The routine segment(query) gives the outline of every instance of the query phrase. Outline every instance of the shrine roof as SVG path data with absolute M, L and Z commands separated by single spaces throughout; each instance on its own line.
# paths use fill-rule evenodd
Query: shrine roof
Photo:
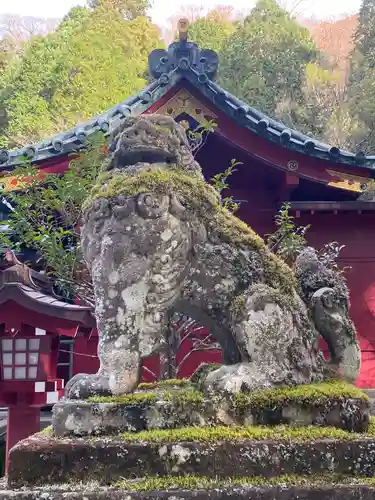
M 247 129 L 271 142 L 293 151 L 343 166 L 368 168 L 375 172 L 375 155 L 367 156 L 362 153 L 355 154 L 325 143 L 290 128 L 248 105 L 219 86 L 214 80 L 218 69 L 219 59 L 215 51 L 201 49 L 194 43 L 182 39 L 171 44 L 167 50 L 159 49 L 153 51 L 149 56 L 149 68 L 154 80 L 139 93 L 127 99 L 103 113 L 65 132 L 60 133 L 33 145 L 11 150 L 0 150 L 0 170 L 10 170 L 26 160 L 37 163 L 77 152 L 84 149 L 86 140 L 95 133 L 100 132 L 108 134 L 115 129 L 129 116 L 137 116 L 146 111 L 175 86 L 188 82 L 201 94 L 241 127 Z
M 88 327 L 95 327 L 96 322 L 91 307 L 76 304 L 72 304 L 65 302 L 53 293 L 53 282 L 45 275 L 33 270 L 23 263 L 19 261 L 13 252 L 7 249 L 4 255 L 0 260 L 0 305 L 10 300 L 12 300 L 25 307 L 36 311 L 42 314 L 72 321 Z
M 17 283 L 9 283 L 0 289 L 0 305 L 10 300 L 12 300 L 18 304 L 30 309 L 34 310 L 44 315 L 72 321 L 85 326 L 94 328 L 96 323 L 92 313 L 92 309 L 88 307 L 64 302 L 54 297 L 35 291 L 31 287 Z

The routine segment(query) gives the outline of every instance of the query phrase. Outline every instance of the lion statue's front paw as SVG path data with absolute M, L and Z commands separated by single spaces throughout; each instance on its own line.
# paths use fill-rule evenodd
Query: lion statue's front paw
M 68 399 L 86 399 L 93 396 L 107 396 L 112 394 L 109 388 L 109 379 L 103 375 L 95 374 L 78 374 L 69 381 L 65 389 L 65 397 Z

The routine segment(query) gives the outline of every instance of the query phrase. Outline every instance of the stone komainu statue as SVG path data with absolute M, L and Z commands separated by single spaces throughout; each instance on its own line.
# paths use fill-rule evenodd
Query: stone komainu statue
M 295 273 L 266 247 L 262 239 L 245 224 L 225 209 L 216 190 L 204 181 L 200 167 L 193 157 L 183 129 L 172 118 L 155 115 L 130 118 L 115 132 L 109 154 L 100 177 L 84 207 L 84 224 L 82 228 L 82 248 L 92 277 L 96 298 L 96 314 L 99 333 L 98 353 L 101 367 L 96 375 L 77 375 L 68 384 L 66 391 L 69 398 L 84 398 L 96 394 L 120 394 L 133 391 L 139 382 L 142 360 L 158 352 L 163 347 L 168 316 L 175 311 L 186 313 L 208 328 L 222 346 L 225 365 L 207 375 L 206 384 L 209 388 L 228 391 L 253 390 L 276 386 L 309 383 L 337 375 L 353 381 L 358 375 L 360 355 L 354 328 L 348 314 L 348 292 L 340 276 L 321 266 L 313 249 L 307 249 L 298 260 Z M 331 362 L 326 364 L 317 346 L 319 334 L 326 340 L 331 351 Z

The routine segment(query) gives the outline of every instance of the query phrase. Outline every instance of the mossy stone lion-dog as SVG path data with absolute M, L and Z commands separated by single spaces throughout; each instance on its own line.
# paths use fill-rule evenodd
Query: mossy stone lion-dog
M 76 375 L 67 385 L 66 396 L 73 399 L 83 399 L 93 395 L 119 395 L 133 391 L 139 382 L 142 360 L 158 352 L 163 347 L 168 316 L 174 311 L 184 312 L 210 329 L 223 348 L 225 365 L 207 375 L 206 388 L 231 392 L 259 389 L 276 386 L 309 383 L 327 378 L 327 373 L 353 381 L 358 375 L 360 355 L 354 328 L 348 314 L 348 293 L 341 277 L 324 268 L 317 260 L 313 250 L 309 249 L 299 258 L 297 275 L 265 246 L 264 241 L 247 226 L 223 207 L 217 191 L 204 180 L 200 167 L 193 157 L 183 128 L 170 117 L 154 115 L 128 119 L 115 133 L 103 171 L 84 207 L 84 223 L 82 229 L 82 248 L 92 277 L 96 300 L 96 313 L 99 335 L 98 353 L 101 367 L 96 375 Z M 331 350 L 330 370 L 316 346 L 319 333 L 325 338 Z

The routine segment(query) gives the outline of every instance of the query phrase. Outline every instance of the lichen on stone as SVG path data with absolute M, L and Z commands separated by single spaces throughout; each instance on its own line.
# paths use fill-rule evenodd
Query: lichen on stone
M 246 303 L 245 298 L 243 294 L 240 294 L 235 297 L 230 305 L 230 310 L 237 316 L 242 316 L 246 311 Z
M 212 371 L 216 370 L 220 368 L 221 364 L 217 363 L 201 363 L 200 365 L 195 371 L 190 378 L 190 383 L 194 384 L 199 390 L 201 390 L 204 382 L 208 374 Z

